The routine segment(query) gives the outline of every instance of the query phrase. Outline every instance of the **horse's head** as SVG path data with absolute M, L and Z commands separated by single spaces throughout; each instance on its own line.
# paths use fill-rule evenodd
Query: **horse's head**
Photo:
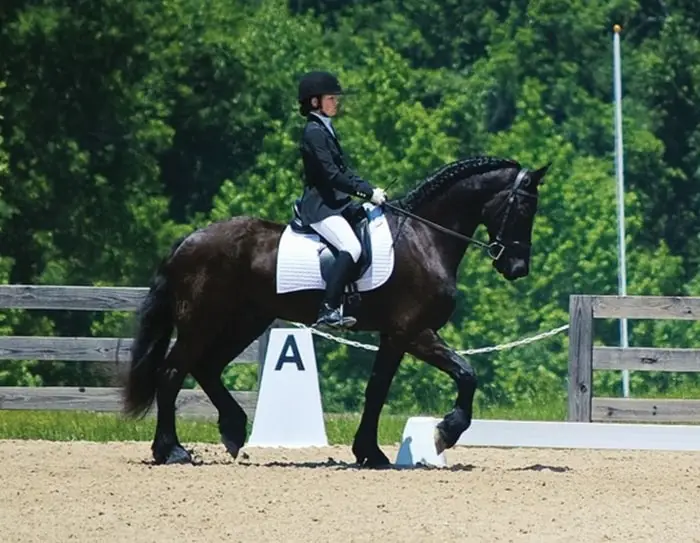
M 492 196 L 484 207 L 482 220 L 488 231 L 490 245 L 489 250 L 494 266 L 507 280 L 511 281 L 529 275 L 531 238 L 535 215 L 537 210 L 538 188 L 551 163 L 535 171 L 520 170 L 509 184 Z

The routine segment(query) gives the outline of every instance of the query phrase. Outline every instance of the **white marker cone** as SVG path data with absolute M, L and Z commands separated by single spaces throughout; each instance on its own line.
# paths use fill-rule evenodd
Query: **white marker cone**
M 435 440 L 435 433 L 438 419 L 431 417 L 412 417 L 408 419 L 403 433 L 401 445 L 397 454 L 395 465 L 400 466 L 415 466 L 420 464 L 428 466 L 439 467 L 446 467 L 446 461 L 444 452 L 438 454 L 436 449 Z
M 328 445 L 324 421 L 315 353 L 310 329 L 299 329 L 275 328 L 270 331 L 270 335 L 253 424 L 252 433 L 246 446 L 273 447 L 322 447 Z

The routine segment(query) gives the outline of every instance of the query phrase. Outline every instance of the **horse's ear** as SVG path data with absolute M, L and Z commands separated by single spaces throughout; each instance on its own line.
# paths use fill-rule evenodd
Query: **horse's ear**
M 548 170 L 551 166 L 553 162 L 549 162 L 549 163 L 542 167 L 534 171 L 530 175 L 530 179 L 535 185 L 539 185 L 543 183 L 544 176 L 545 176 Z

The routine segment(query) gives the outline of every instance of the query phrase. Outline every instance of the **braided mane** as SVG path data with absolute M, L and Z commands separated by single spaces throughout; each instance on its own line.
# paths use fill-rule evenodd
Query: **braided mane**
M 443 166 L 432 173 L 421 183 L 402 198 L 398 202 L 401 207 L 410 211 L 419 206 L 428 199 L 450 187 L 456 182 L 467 177 L 505 167 L 520 167 L 518 162 L 502 158 L 487 156 L 478 156 L 452 162 Z

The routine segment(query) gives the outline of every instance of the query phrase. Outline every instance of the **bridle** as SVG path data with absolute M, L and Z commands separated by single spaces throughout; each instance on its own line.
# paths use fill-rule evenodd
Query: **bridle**
M 529 170 L 523 168 L 518 173 L 509 194 L 508 198 L 505 204 L 507 206 L 504 213 L 499 230 L 494 241 L 490 243 L 486 243 L 471 237 L 463 235 L 387 202 L 386 201 L 383 205 L 399 213 L 403 214 L 427 225 L 437 230 L 457 238 L 463 241 L 470 242 L 486 250 L 489 257 L 495 261 L 499 260 L 506 248 L 512 247 L 521 251 L 528 251 L 532 248 L 530 244 L 517 241 L 505 241 L 504 236 L 510 215 L 516 201 L 517 196 L 522 196 L 536 200 L 538 196 L 527 191 L 521 187 L 526 187 L 530 184 Z
M 522 251 L 530 251 L 531 245 L 523 242 L 512 240 L 506 244 L 503 239 L 504 233 L 517 196 L 519 195 L 533 199 L 537 199 L 537 195 L 531 193 L 520 187 L 523 186 L 528 186 L 530 182 L 528 175 L 529 171 L 525 169 L 521 169 L 518 174 L 508 197 L 506 204 L 506 209 L 503 215 L 499 231 L 496 236 L 495 241 L 488 245 L 488 252 L 490 257 L 497 261 L 503 253 L 507 245 Z M 492 253 L 492 246 L 498 246 L 498 252 L 495 257 Z

